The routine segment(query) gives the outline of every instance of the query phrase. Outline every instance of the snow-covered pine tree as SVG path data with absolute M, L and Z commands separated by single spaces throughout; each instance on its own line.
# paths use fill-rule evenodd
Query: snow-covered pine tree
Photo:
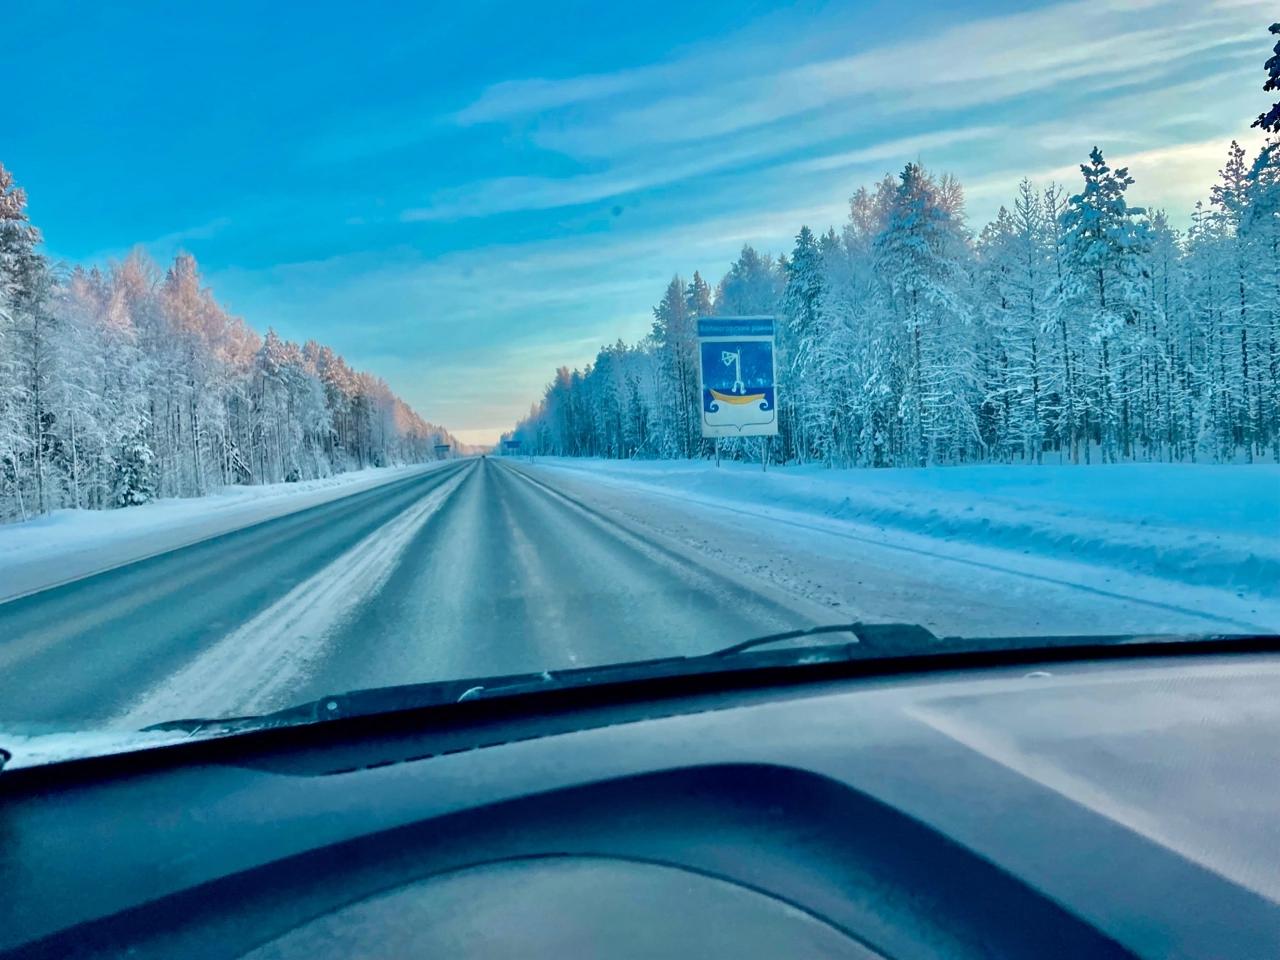
M 1255 315 L 1258 353 L 1254 373 L 1257 379 L 1255 428 L 1262 434 L 1255 438 L 1258 446 L 1270 444 L 1273 459 L 1280 461 L 1280 100 L 1256 118 L 1253 126 L 1259 127 L 1270 135 L 1255 159 L 1248 174 L 1247 209 L 1241 219 L 1241 232 L 1250 255 L 1249 287 L 1256 307 Z M 1276 40 L 1270 57 L 1265 63 L 1266 78 L 1262 89 L 1267 92 L 1280 92 L 1280 39 Z M 1269 26 L 1270 33 L 1280 38 L 1279 22 Z
M 1132 368 L 1144 299 L 1145 263 L 1148 242 L 1146 224 L 1138 219 L 1146 211 L 1128 205 L 1124 193 L 1133 182 L 1126 168 L 1112 169 L 1095 146 L 1087 164 L 1080 165 L 1085 185 L 1080 193 L 1072 196 L 1064 215 L 1066 273 L 1061 294 L 1061 308 L 1074 311 L 1084 323 L 1088 333 L 1087 343 L 1091 354 L 1081 366 L 1086 378 L 1084 430 L 1098 443 L 1104 462 L 1115 462 L 1132 454 Z
M 778 338 L 778 365 L 785 373 L 779 386 L 790 400 L 781 413 L 781 427 L 784 431 L 785 455 L 798 457 L 802 462 L 813 457 L 821 446 L 815 432 L 823 430 L 828 418 L 816 369 L 815 348 L 822 331 L 821 311 L 824 282 L 823 257 L 816 238 L 808 226 L 801 226 L 787 267 L 787 280 L 782 303 L 785 320 Z
M 1258 409 L 1259 445 L 1270 445 L 1272 459 L 1280 462 L 1280 131 L 1276 131 L 1255 157 L 1249 172 L 1247 189 L 1248 207 L 1242 219 L 1241 230 L 1245 237 L 1250 262 L 1249 279 L 1250 294 L 1255 307 L 1254 317 L 1258 335 L 1255 340 L 1259 353 L 1255 368 Z
M 1273 55 L 1264 63 L 1267 74 L 1263 89 L 1268 92 L 1280 91 L 1280 39 L 1273 46 Z M 1280 134 L 1280 101 L 1276 101 L 1270 108 L 1259 115 L 1252 125 L 1274 134 Z M 1272 35 L 1280 35 L 1280 22 L 1271 24 L 1269 30 Z
M 767 255 L 762 255 L 749 245 L 744 245 L 741 252 L 717 286 L 714 303 L 714 312 L 719 315 L 746 316 L 774 315 L 778 311 L 782 286 L 785 281 L 773 259 Z
M 677 275 L 671 280 L 661 301 L 653 310 L 654 318 L 651 335 L 660 358 L 659 369 L 662 380 L 663 401 L 660 418 L 660 443 L 665 455 L 687 458 L 693 456 L 700 431 L 697 418 L 696 326 L 685 295 L 685 285 Z
M 1150 239 L 1150 302 L 1145 312 L 1149 325 L 1142 349 L 1144 368 L 1145 408 L 1148 414 L 1143 438 L 1149 458 L 1160 460 L 1184 459 L 1190 456 L 1192 436 L 1189 432 L 1184 414 L 1193 396 L 1187 345 L 1189 340 L 1186 325 L 1188 314 L 1185 292 L 1185 272 L 1182 254 L 1182 237 L 1172 228 L 1164 211 L 1157 211 L 1151 216 Z
M 1044 360 L 1043 331 L 1049 274 L 1043 210 L 1040 196 L 1025 179 L 1020 185 L 1013 212 L 1002 206 L 995 221 L 982 230 L 978 240 L 980 299 L 986 330 L 979 350 L 985 360 L 986 376 L 984 431 L 993 454 L 1003 460 L 1021 459 L 1040 463 L 1045 435 Z
M 1247 459 L 1252 460 L 1260 432 L 1259 386 L 1253 383 L 1260 364 L 1258 348 L 1262 342 L 1258 312 L 1253 301 L 1251 238 L 1242 225 L 1250 204 L 1249 166 L 1244 148 L 1232 140 L 1226 164 L 1219 172 L 1220 181 L 1211 188 L 1211 200 L 1218 223 L 1224 267 L 1228 272 L 1231 302 L 1224 304 L 1219 316 L 1222 327 L 1224 357 L 1231 371 L 1228 383 L 1222 385 L 1232 397 L 1232 430 Z
M 817 315 L 818 326 L 810 354 L 811 374 L 817 392 L 811 414 L 814 419 L 813 454 L 828 466 L 847 465 L 854 455 L 854 441 L 860 430 L 851 419 L 852 407 L 851 360 L 858 347 L 852 329 L 854 319 L 850 299 L 853 280 L 851 259 L 841 237 L 831 228 L 819 240 L 822 271 L 821 295 Z
M 847 261 L 846 275 L 829 278 L 828 308 L 844 317 L 845 333 L 853 339 L 848 360 L 850 388 L 851 432 L 856 434 L 855 463 L 871 466 L 886 466 L 899 462 L 903 447 L 898 410 L 905 383 L 905 335 L 891 311 L 888 291 L 876 269 L 875 247 L 888 222 L 897 190 L 897 180 L 888 174 L 871 189 L 859 188 L 850 199 L 850 216 L 842 234 Z
M 918 164 L 910 163 L 901 174 L 888 221 L 875 246 L 877 270 L 887 286 L 890 307 L 905 334 L 906 374 L 900 407 L 906 462 L 918 465 L 955 462 L 977 454 L 982 444 L 977 418 L 978 379 L 973 344 L 966 236 L 963 226 L 947 208 L 956 206 L 954 197 L 940 194 L 931 177 Z

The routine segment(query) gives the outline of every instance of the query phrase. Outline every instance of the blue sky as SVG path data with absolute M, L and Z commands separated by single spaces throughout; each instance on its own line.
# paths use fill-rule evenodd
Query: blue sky
M 1135 201 L 1165 207 L 1182 223 L 1194 200 L 1206 194 L 1232 136 L 1255 146 L 1248 123 L 1265 105 L 1261 86 L 1274 0 L 1077 0 L 1065 3 L 765 3 L 337 3 L 89 4 L 44 0 L 6 10 L 6 73 L 23 79 L 0 127 L 0 159 L 30 193 L 30 210 L 54 255 L 72 261 L 105 261 L 140 243 L 162 260 L 183 248 L 195 254 L 218 298 L 258 329 L 328 342 L 359 366 L 380 374 L 423 414 L 473 439 L 490 438 L 529 408 L 556 365 L 586 363 L 601 343 L 640 336 L 669 276 L 699 269 L 713 284 L 746 241 L 774 252 L 788 248 L 799 225 L 841 224 L 852 190 L 913 159 L 960 176 L 975 226 L 990 217 L 1023 175 L 1075 184 L 1075 166 L 1095 143 L 1136 176 Z

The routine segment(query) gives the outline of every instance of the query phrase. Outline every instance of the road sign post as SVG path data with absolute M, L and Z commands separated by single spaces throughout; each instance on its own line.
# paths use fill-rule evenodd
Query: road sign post
M 436 444 L 434 447 L 437 459 L 446 459 L 451 451 L 451 444 Z
M 762 437 L 762 468 L 766 468 L 768 438 L 778 433 L 774 319 L 766 316 L 746 317 L 711 317 L 698 319 L 699 384 L 701 435 L 715 440 L 717 466 L 719 462 L 719 437 Z

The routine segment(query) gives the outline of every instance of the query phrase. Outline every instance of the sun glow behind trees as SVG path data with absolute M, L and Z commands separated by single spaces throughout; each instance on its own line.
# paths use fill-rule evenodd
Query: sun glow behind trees
M 195 260 L 184 253 L 164 273 L 140 251 L 105 269 L 54 271 L 39 250 L 40 235 L 25 217 L 25 197 L 0 166 L 0 520 L 20 518 L 62 507 L 103 508 L 140 504 L 158 496 L 201 496 L 223 485 L 308 479 L 356 468 L 432 459 L 436 443 L 453 443 L 448 432 L 421 419 L 376 376 L 354 370 L 330 348 L 311 340 L 301 345 L 283 340 L 270 329 L 264 338 L 220 306 L 202 282 Z

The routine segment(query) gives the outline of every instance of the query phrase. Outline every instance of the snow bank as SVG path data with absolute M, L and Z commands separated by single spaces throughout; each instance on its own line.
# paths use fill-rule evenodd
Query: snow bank
M 1121 464 L 1083 467 L 991 465 L 919 469 L 831 470 L 820 466 L 772 467 L 764 474 L 758 465 L 701 462 L 610 461 L 539 457 L 538 464 L 558 470 L 585 473 L 602 482 L 678 494 L 682 500 L 759 511 L 795 513 L 836 523 L 858 524 L 919 534 L 949 542 L 968 543 L 1116 568 L 1169 580 L 1272 597 L 1280 596 L 1280 465 Z
M 20 523 L 0 525 L 0 602 L 196 542 L 446 465 L 447 460 L 422 465 L 388 468 L 369 468 L 310 481 L 252 486 L 232 486 L 205 497 L 160 500 L 137 507 L 104 511 L 65 509 Z

